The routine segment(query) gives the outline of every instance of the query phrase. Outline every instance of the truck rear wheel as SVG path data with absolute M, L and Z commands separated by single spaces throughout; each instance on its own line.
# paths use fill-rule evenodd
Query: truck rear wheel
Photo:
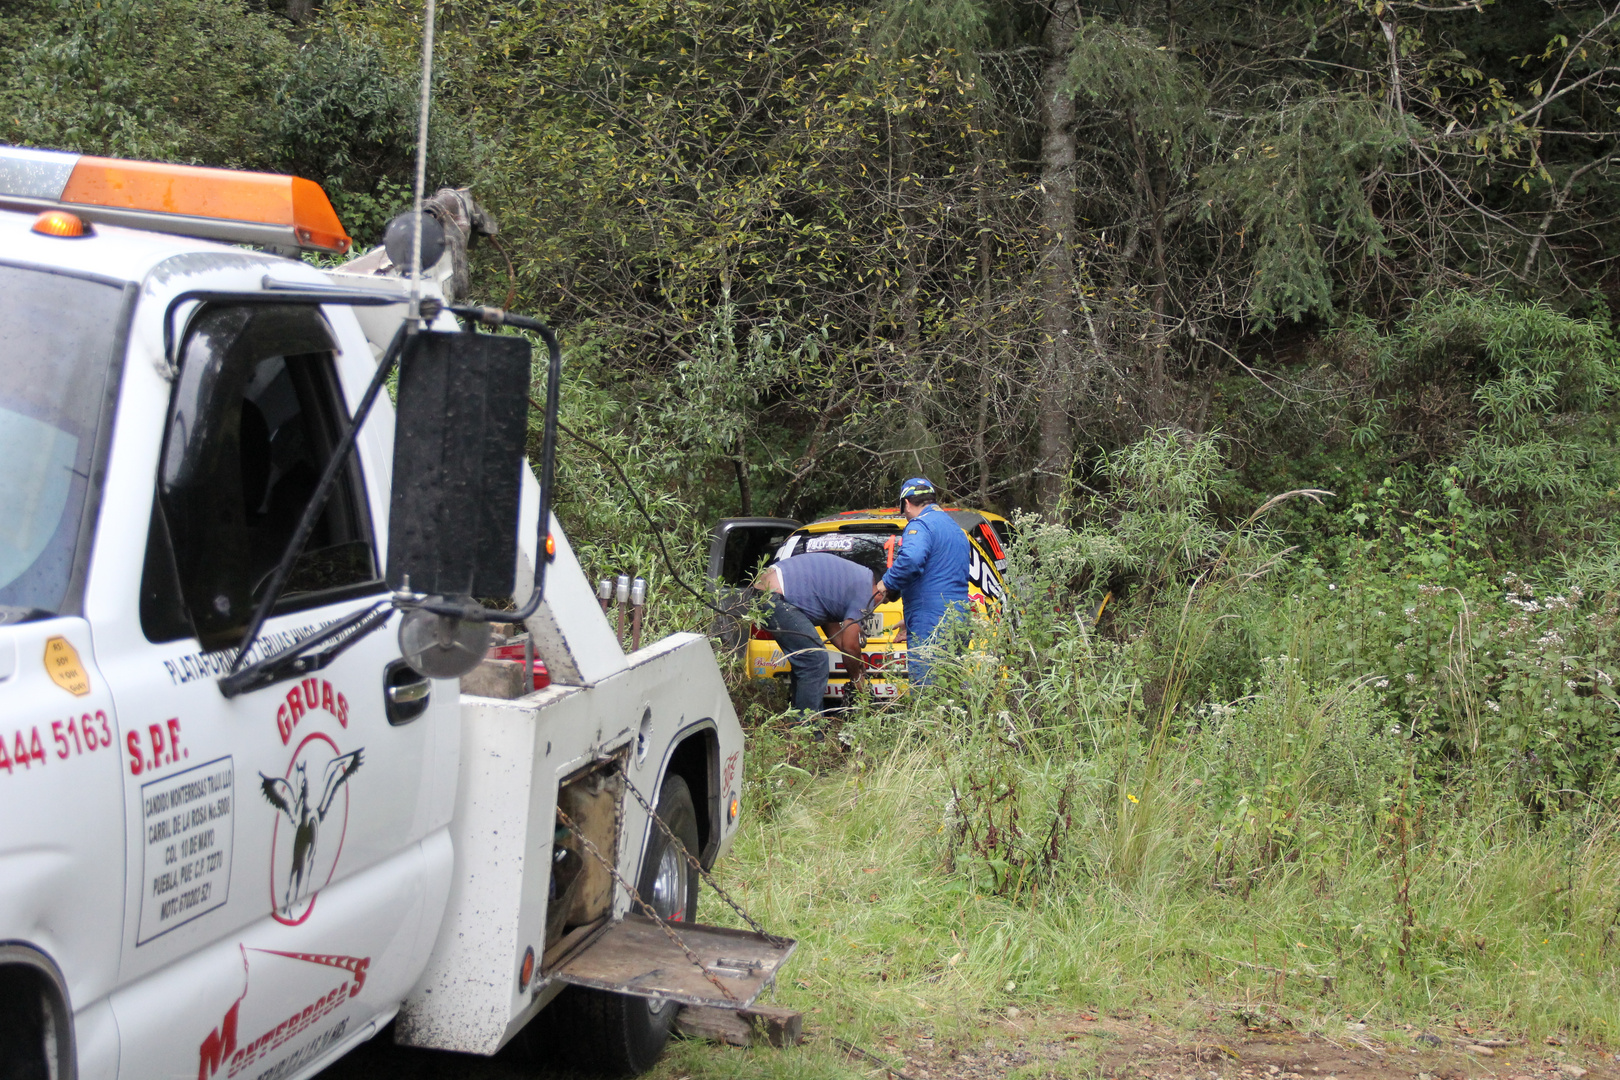
M 677 1003 L 569 986 L 548 1009 L 548 1028 L 560 1037 L 546 1040 L 567 1062 L 582 1071 L 605 1077 L 630 1077 L 649 1070 L 661 1054 L 680 1007 Z M 665 921 L 678 925 L 695 919 L 699 884 L 698 873 L 655 824 L 637 886 L 638 893 Z M 671 775 L 664 778 L 656 805 L 657 812 L 688 851 L 697 853 L 699 845 L 695 804 L 685 779 Z

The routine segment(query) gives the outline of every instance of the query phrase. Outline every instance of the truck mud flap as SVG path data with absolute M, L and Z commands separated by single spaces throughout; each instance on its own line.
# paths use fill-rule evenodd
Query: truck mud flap
M 675 924 L 671 927 L 733 997 L 728 998 L 653 921 L 637 915 L 629 915 L 607 929 L 593 942 L 549 973 L 550 977 L 564 983 L 635 996 L 669 999 L 683 1004 L 735 1010 L 749 1006 L 774 980 L 777 972 L 797 946 L 792 940 L 773 945 L 752 932 L 697 924 Z

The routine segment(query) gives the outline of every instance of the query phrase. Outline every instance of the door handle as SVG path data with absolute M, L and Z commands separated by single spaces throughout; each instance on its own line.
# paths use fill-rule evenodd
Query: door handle
M 389 702 L 397 706 L 414 703 L 426 699 L 431 692 L 431 680 L 423 677 L 416 681 L 387 687 L 386 691 Z
M 431 680 L 408 666 L 403 659 L 397 659 L 386 666 L 384 680 L 385 711 L 388 722 L 395 726 L 406 724 L 420 717 L 428 709 L 432 686 Z

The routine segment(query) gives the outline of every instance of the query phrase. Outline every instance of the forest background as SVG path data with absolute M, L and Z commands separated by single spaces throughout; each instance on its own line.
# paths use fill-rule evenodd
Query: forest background
M 1587 0 L 1165 0 L 1133 5 L 1047 0 L 441 0 L 429 183 L 471 187 L 501 223 L 500 244 L 474 251 L 480 299 L 543 316 L 564 329 L 568 377 L 564 436 L 558 507 L 592 572 L 641 572 L 654 582 L 656 627 L 708 625 L 670 573 L 700 578 L 709 525 L 727 514 L 796 516 L 888 503 L 901 477 L 929 474 L 957 501 L 1017 516 L 1009 575 L 1017 617 L 983 624 L 938 696 L 853 710 L 825 744 L 772 720 L 780 700 L 737 684 L 754 740 L 749 797 L 767 822 L 739 850 L 738 889 L 806 943 L 794 988 L 852 1022 L 901 1023 L 919 1001 L 938 1019 L 1023 1002 L 1141 1002 L 1174 993 L 1312 1015 L 1480 1012 L 1513 1029 L 1620 1035 L 1620 712 L 1613 687 L 1620 613 L 1620 356 L 1609 313 L 1620 289 L 1620 7 Z M 381 0 L 3 0 L 0 142 L 295 173 L 321 181 L 362 247 L 409 198 L 421 26 L 419 4 Z M 639 514 L 607 458 L 623 469 L 657 525 Z M 851 973 L 882 973 L 880 990 L 849 994 Z

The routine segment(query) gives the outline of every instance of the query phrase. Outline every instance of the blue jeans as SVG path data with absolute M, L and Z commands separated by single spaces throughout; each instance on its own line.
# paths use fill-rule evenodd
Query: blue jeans
M 914 634 L 913 620 L 907 616 L 907 676 L 910 684 L 914 689 L 931 685 L 933 663 L 941 654 L 950 655 L 961 651 L 963 631 L 961 625 L 967 610 L 954 601 L 941 612 L 924 611 L 917 617 Z
M 826 647 L 818 635 L 816 626 L 803 611 L 786 601 L 780 594 L 770 592 L 765 595 L 771 610 L 765 624 L 787 657 L 792 673 L 792 703 L 795 710 L 820 714 L 826 693 L 830 671 L 830 657 Z

